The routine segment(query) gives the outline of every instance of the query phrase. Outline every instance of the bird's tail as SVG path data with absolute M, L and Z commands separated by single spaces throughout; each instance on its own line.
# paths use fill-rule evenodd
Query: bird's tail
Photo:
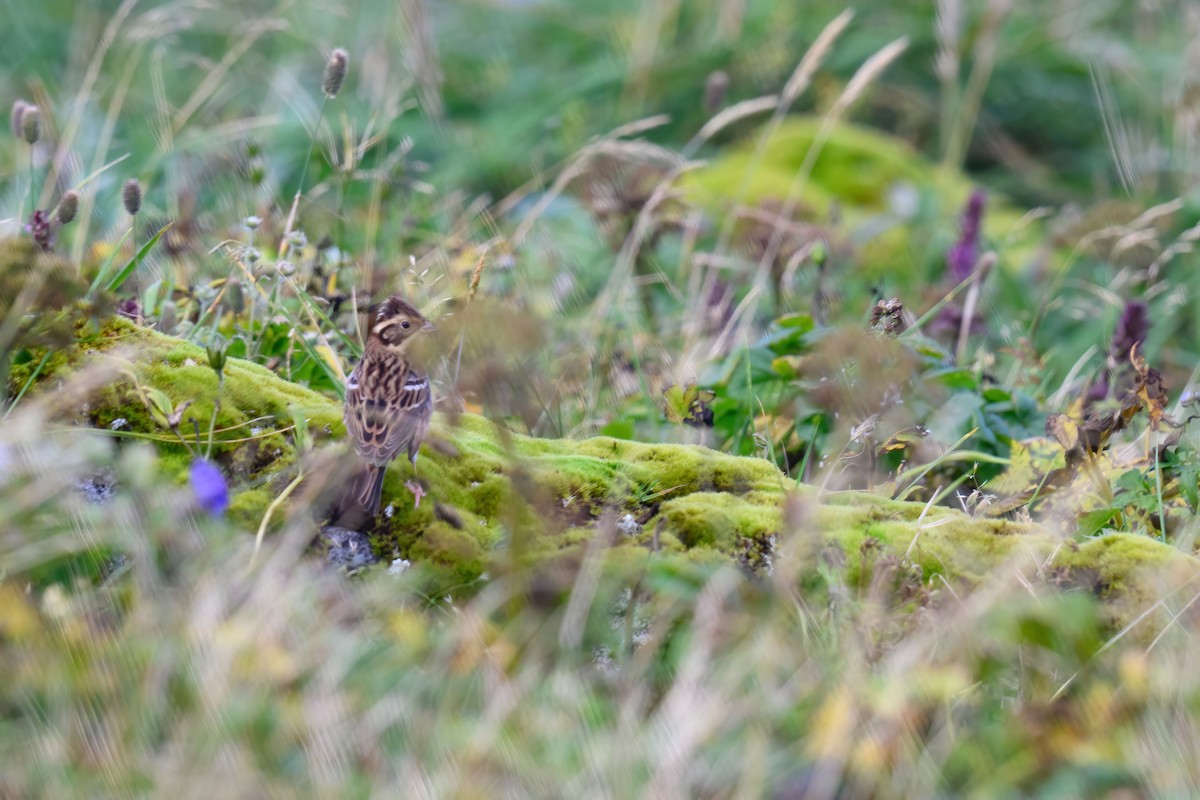
M 339 498 L 332 519 L 337 524 L 351 527 L 355 527 L 376 515 L 379 510 L 385 473 L 385 466 L 365 465 L 362 469 L 358 470 L 348 483 Z

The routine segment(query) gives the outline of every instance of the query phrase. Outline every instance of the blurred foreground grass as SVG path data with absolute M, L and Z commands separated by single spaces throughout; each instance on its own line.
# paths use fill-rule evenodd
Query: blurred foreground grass
M 1021 792 L 1045 796 L 1102 796 L 1119 788 L 1172 795 L 1194 784 L 1193 762 L 1171 745 L 1190 740 L 1198 694 L 1188 631 L 1196 568 L 1161 557 L 1123 573 L 1115 534 L 1066 559 L 1075 546 L 980 522 L 982 536 L 1010 540 L 1007 557 L 984 542 L 990 561 L 970 560 L 969 521 L 954 512 L 932 512 L 928 529 L 892 516 L 886 500 L 820 509 L 805 493 L 793 496 L 757 578 L 729 560 L 688 558 L 644 543 L 607 547 L 615 517 L 598 527 L 589 544 L 525 564 L 494 553 L 487 578 L 458 599 L 428 595 L 433 561 L 371 569 L 352 580 L 304 552 L 314 529 L 302 506 L 271 539 L 257 562 L 245 529 L 198 512 L 186 489 L 165 490 L 150 446 L 42 430 L 30 411 L 7 441 L 3 547 L 11 571 L 0 586 L 0 665 L 8 679 L 0 708 L 4 790 L 12 796 L 203 795 L 626 796 L 922 796 Z M 906 526 L 922 561 L 938 551 L 955 560 L 932 572 L 893 545 Z M 121 487 L 107 503 L 91 504 L 77 490 L 80 479 Z M 984 571 L 969 581 L 955 571 L 968 562 Z M 854 516 L 866 537 L 838 533 Z M 1172 548 L 1142 539 L 1147 550 Z

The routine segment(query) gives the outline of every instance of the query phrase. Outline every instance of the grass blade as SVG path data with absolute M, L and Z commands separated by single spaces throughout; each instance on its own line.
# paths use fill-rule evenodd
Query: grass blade
M 109 283 L 106 288 L 108 292 L 116 292 L 132 274 L 141 261 L 158 242 L 168 229 L 172 226 L 173 222 L 168 222 L 150 239 L 139 250 L 135 255 Z
M 971 430 L 963 436 L 943 453 L 921 469 L 913 479 L 905 490 L 896 495 L 894 499 L 903 501 L 917 488 L 920 480 L 933 469 L 945 460 L 947 456 L 977 433 L 980 428 L 976 427 Z
M 9 405 L 3 416 L 0 420 L 7 419 L 40 374 L 54 351 L 47 350 L 38 365 L 25 382 L 19 392 Z
M 308 355 L 312 358 L 331 381 L 340 399 L 344 401 L 345 397 L 345 389 L 342 377 L 337 374 L 312 344 L 306 338 L 296 320 L 284 309 L 284 313 L 292 327 L 296 339 Z
M 323 310 L 304 289 L 294 283 L 290 282 L 294 292 L 305 304 L 311 313 L 327 326 L 343 343 L 351 357 L 355 359 L 360 358 L 362 354 L 362 349 L 356 341 L 338 328 Z

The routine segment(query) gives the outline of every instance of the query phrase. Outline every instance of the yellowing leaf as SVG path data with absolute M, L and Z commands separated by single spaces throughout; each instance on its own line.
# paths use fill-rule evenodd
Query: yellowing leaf
M 1079 437 L 1079 428 L 1078 421 L 1065 414 L 1052 414 L 1047 417 L 1046 426 L 1046 432 L 1050 435 L 1066 450 L 1072 450 L 1078 445 Z
M 343 383 L 346 377 L 339 360 L 333 350 L 325 343 L 316 345 L 315 350 L 324 362 L 329 366 Z
M 12 585 L 0 585 L 0 639 L 22 640 L 35 633 L 40 625 L 37 613 L 29 604 L 22 592 Z
M 406 609 L 397 609 L 388 614 L 386 621 L 386 628 L 388 632 L 397 642 L 411 649 L 419 649 L 424 646 L 427 639 L 426 622 L 420 614 Z
M 840 760 L 854 744 L 854 733 L 857 722 L 853 698 L 849 689 L 843 685 L 828 696 L 817 712 L 813 720 L 806 746 L 806 752 L 810 757 L 819 762 L 827 759 L 835 761 Z

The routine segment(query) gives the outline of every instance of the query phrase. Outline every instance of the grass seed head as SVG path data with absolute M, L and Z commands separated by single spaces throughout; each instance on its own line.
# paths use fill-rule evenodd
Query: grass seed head
M 61 197 L 57 212 L 57 217 L 60 224 L 65 225 L 73 221 L 76 217 L 78 212 L 79 198 L 79 193 L 75 190 L 69 190 Z
M 329 99 L 335 98 L 341 89 L 346 75 L 348 64 L 348 54 L 345 49 L 337 48 L 332 53 L 325 69 L 322 87 L 325 94 Z
M 26 105 L 21 115 L 21 126 L 23 137 L 28 144 L 33 145 L 40 139 L 42 130 L 40 112 L 37 106 L 31 105 Z
M 165 333 L 172 334 L 175 332 L 178 321 L 178 312 L 177 305 L 172 301 L 168 300 L 163 303 L 161 307 L 158 328 Z
M 23 138 L 23 116 L 29 105 L 26 101 L 19 99 L 13 103 L 10 115 L 10 127 L 14 138 L 19 139 Z
M 730 81 L 728 73 L 722 70 L 716 70 L 708 75 L 705 83 L 703 107 L 706 113 L 713 114 L 725 107 Z
M 141 208 L 143 195 L 141 186 L 137 179 L 130 179 L 125 183 L 122 194 L 122 198 L 123 204 L 127 212 L 132 216 L 136 216 L 139 212 Z

